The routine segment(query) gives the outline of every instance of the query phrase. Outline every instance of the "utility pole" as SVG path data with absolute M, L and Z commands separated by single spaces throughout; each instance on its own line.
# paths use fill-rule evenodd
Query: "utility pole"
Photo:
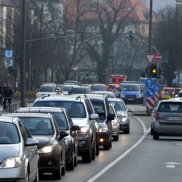
M 26 15 L 25 10 L 25 0 L 22 0 L 22 54 L 21 67 L 20 76 L 21 92 L 21 107 L 25 107 L 25 55 L 26 49 L 25 51 L 26 47 L 25 38 L 26 34 L 25 29 L 25 22 L 26 24 L 25 19 L 26 21 L 25 13 Z
M 150 16 L 149 23 L 149 40 L 148 53 L 151 53 L 152 37 L 152 11 L 153 7 L 152 9 L 153 4 L 153 0 L 150 0 L 150 14 L 149 18 Z M 148 77 L 151 78 L 151 72 L 149 68 L 148 71 Z

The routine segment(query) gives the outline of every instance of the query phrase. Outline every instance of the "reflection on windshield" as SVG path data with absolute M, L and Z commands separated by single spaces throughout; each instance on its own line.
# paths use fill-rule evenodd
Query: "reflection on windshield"
M 20 142 L 19 135 L 17 129 L 15 125 L 11 123 L 0 122 L 0 144 L 16 144 Z
M 140 85 L 123 85 L 123 91 L 140 91 Z
M 91 86 L 91 90 L 94 91 L 107 91 L 107 87 L 105 86 L 100 85 L 98 86 Z
M 118 101 L 109 101 L 109 103 L 113 105 L 116 111 L 125 111 L 125 107 L 123 103 Z

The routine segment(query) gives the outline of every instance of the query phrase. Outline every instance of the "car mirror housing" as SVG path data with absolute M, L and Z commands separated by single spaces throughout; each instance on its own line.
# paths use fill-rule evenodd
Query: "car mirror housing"
M 26 146 L 32 146 L 40 144 L 38 143 L 40 142 L 35 139 L 31 138 L 27 138 L 25 145 Z
M 98 114 L 92 113 L 90 116 L 91 121 L 92 120 L 97 119 L 99 119 L 99 118 Z
M 62 130 L 61 132 L 60 130 L 60 139 L 62 139 L 70 134 L 66 131 Z
M 72 131 L 80 130 L 80 127 L 75 125 L 74 127 L 74 124 L 71 128 Z

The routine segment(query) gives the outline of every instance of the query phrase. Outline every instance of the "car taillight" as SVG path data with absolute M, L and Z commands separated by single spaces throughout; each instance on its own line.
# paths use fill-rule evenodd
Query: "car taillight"
M 157 112 L 154 117 L 155 117 L 156 120 L 159 120 L 160 118 L 160 114 Z
M 174 92 L 171 93 L 174 94 Z
M 165 94 L 164 90 L 163 92 L 162 90 L 162 94 Z

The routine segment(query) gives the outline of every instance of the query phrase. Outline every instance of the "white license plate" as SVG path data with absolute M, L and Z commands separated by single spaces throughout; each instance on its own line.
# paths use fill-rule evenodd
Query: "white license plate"
M 167 117 L 167 120 L 181 120 L 181 117 Z
M 135 100 L 132 98 L 128 98 L 128 100 Z

